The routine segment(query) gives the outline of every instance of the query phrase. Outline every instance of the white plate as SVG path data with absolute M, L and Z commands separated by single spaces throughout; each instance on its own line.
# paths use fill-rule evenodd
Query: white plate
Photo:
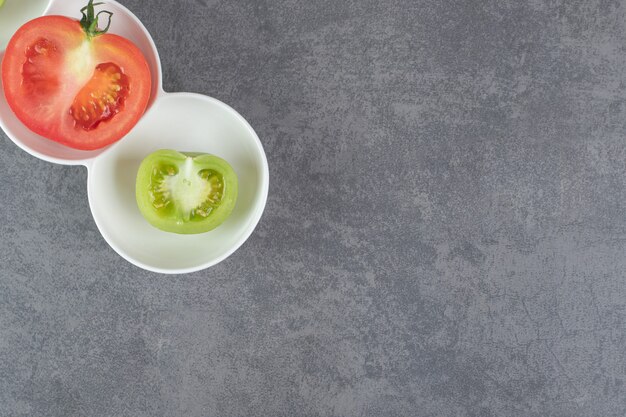
M 106 240 L 117 252 L 131 262 L 143 268 L 158 272 L 189 272 L 209 267 L 223 260 L 243 244 L 253 231 L 262 214 L 268 191 L 268 169 L 262 146 L 254 131 L 242 117 L 230 107 L 219 101 L 205 96 L 186 93 L 165 94 L 158 98 L 152 108 L 126 138 L 94 160 L 90 166 L 88 187 L 90 204 L 95 221 Z M 195 235 L 179 235 L 161 231 L 151 226 L 141 215 L 135 202 L 135 178 L 140 163 L 148 154 L 160 149 L 174 149 L 182 151 L 209 153 L 222 157 L 230 163 L 237 174 L 239 182 L 239 191 L 236 207 L 227 221 L 211 232 Z
M 131 132 L 118 142 L 106 148 L 94 151 L 75 150 L 58 144 L 31 132 L 12 113 L 0 87 L 0 125 L 12 141 L 30 154 L 46 161 L 69 165 L 85 165 L 88 169 L 88 197 L 94 219 L 102 235 L 115 251 L 132 263 L 144 269 L 162 273 L 183 273 L 197 271 L 214 265 L 226 258 L 245 242 L 257 225 L 265 206 L 269 185 L 269 171 L 263 147 L 255 132 L 242 116 L 225 104 L 210 97 L 187 93 L 165 93 L 161 86 L 162 74 L 158 53 L 151 37 L 141 22 L 128 9 L 113 1 L 107 1 L 101 8 L 115 12 L 110 32 L 129 38 L 141 49 L 149 63 L 153 78 L 153 91 L 147 112 Z M 135 201 L 135 181 L 138 167 L 144 157 L 159 149 L 210 153 L 224 158 L 232 165 L 239 178 L 239 195 L 235 209 L 225 223 L 210 232 L 197 235 L 180 235 L 164 232 L 152 227 L 140 214 Z M 85 0 L 53 0 L 45 14 L 77 15 Z

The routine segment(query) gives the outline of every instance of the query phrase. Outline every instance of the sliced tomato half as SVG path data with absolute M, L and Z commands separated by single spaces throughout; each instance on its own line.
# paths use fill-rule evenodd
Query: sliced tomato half
M 77 149 L 90 150 L 101 148 L 119 140 L 130 131 L 144 113 L 150 97 L 151 87 L 151 74 L 146 59 L 138 48 L 130 41 L 117 35 L 105 33 L 97 28 L 97 16 L 94 17 L 92 0 L 89 2 L 92 22 L 86 13 L 82 21 L 60 16 L 44 16 L 28 22 L 17 31 L 8 44 L 2 64 L 2 82 L 8 104 L 19 119 L 30 129 L 39 135 Z

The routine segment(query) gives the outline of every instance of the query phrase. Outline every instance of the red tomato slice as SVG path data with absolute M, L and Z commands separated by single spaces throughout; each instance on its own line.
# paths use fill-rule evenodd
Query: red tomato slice
M 28 22 L 17 31 L 8 44 L 2 64 L 2 81 L 8 104 L 19 119 L 30 129 L 39 135 L 77 149 L 90 150 L 101 148 L 119 140 L 130 131 L 144 113 L 150 97 L 151 83 L 150 69 L 140 50 L 130 40 L 108 33 L 89 36 L 78 21 L 63 16 L 44 16 Z

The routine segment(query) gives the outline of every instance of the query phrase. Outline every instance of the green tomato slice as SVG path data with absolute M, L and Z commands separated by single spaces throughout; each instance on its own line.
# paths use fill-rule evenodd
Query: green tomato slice
M 194 234 L 207 232 L 219 226 L 228 218 L 235 206 L 238 190 L 237 176 L 232 167 L 224 160 L 214 155 L 197 153 L 184 153 L 171 150 L 159 150 L 146 157 L 140 165 L 136 180 L 136 197 L 138 208 L 145 219 L 155 227 L 167 232 L 183 234 Z

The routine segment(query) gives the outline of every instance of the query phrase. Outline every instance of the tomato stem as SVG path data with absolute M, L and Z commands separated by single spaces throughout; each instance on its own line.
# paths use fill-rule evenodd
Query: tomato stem
M 90 38 L 96 36 L 101 35 L 107 32 L 111 24 L 111 20 L 113 13 L 105 10 L 101 11 L 96 14 L 94 8 L 96 6 L 104 4 L 103 2 L 93 3 L 93 0 L 89 0 L 88 4 L 80 10 L 83 16 L 80 21 L 80 24 L 83 29 Z M 108 20 L 107 24 L 105 28 L 101 30 L 98 28 L 98 24 L 99 16 L 104 13 L 108 15 Z

